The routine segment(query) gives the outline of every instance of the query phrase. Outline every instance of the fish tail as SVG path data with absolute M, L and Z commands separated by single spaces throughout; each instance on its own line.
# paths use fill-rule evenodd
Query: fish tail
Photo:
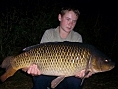
M 11 67 L 10 60 L 14 58 L 13 56 L 9 56 L 5 58 L 0 66 L 1 68 L 5 68 L 7 70 L 9 67 L 10 65 Z
M 9 68 L 8 69 L 0 78 L 3 83 L 8 77 L 15 75 L 13 74 L 18 70 L 16 70 L 11 67 Z

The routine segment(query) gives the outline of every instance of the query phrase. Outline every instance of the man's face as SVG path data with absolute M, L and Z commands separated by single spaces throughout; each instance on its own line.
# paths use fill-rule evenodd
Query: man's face
M 67 11 L 62 17 L 60 13 L 58 17 L 58 18 L 60 22 L 60 25 L 61 29 L 68 33 L 72 30 L 73 30 L 74 26 L 75 27 L 78 17 L 79 16 L 75 16 L 77 15 L 72 11 Z

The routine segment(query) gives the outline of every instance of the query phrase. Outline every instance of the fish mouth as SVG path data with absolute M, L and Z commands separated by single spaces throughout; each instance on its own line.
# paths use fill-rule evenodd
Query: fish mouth
M 110 69 L 110 70 L 114 68 L 115 68 L 115 63 L 113 63 Z
M 101 68 L 101 72 L 104 71 L 108 71 L 112 70 L 115 66 L 115 63 L 113 62 L 108 65 L 109 66 L 106 70 L 102 69 Z
M 115 63 L 113 62 L 110 64 L 112 65 L 111 68 L 112 70 L 115 66 Z
M 112 70 L 115 66 L 111 66 L 108 71 Z

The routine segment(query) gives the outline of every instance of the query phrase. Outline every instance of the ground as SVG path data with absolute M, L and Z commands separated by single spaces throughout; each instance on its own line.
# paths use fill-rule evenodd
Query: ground
M 118 68 L 114 68 L 113 70 L 107 72 L 95 74 L 90 77 L 87 79 L 85 79 L 83 87 L 83 89 L 118 89 L 118 80 L 117 82 L 118 78 L 118 73 L 116 69 Z M 31 89 L 32 87 L 32 77 L 29 75 L 25 73 L 20 70 L 18 71 L 14 74 L 15 75 L 7 79 L 4 83 L 0 83 L 0 89 Z M 0 72 L 0 75 L 4 74 L 3 73 L 3 72 L 4 71 Z

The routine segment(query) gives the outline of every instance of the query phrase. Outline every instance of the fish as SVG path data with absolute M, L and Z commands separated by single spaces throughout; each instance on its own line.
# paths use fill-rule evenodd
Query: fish
M 66 42 L 48 42 L 35 45 L 30 47 L 26 47 L 23 52 L 15 56 L 10 56 L 6 57 L 3 61 L 1 65 L 1 67 L 6 69 L 6 71 L 2 76 L 1 74 L 0 79 L 2 82 L 6 81 L 6 79 L 14 75 L 16 71 L 17 71 L 20 69 L 24 69 L 29 67 L 33 64 L 36 64 L 38 67 L 41 73 L 41 74 L 46 75 L 53 76 L 57 76 L 51 83 L 51 87 L 54 88 L 66 77 L 74 76 L 79 72 L 83 70 L 85 70 L 85 74 L 84 78 L 90 71 L 93 74 L 97 73 L 104 72 L 112 70 L 115 66 L 115 64 L 110 58 L 100 51 L 95 47 L 89 44 L 82 43 L 76 42 L 70 42 L 64 41 Z

